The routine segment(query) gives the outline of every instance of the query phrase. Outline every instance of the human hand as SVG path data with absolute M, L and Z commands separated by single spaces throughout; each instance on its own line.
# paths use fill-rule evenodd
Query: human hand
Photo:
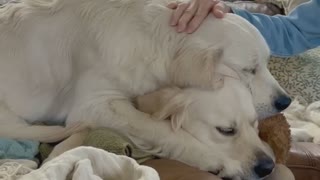
M 176 27 L 177 32 L 183 32 L 192 33 L 197 30 L 197 29 L 208 15 L 211 11 L 215 17 L 219 18 L 223 18 L 226 13 L 231 12 L 231 8 L 224 4 L 222 1 L 218 0 L 192 0 L 188 3 L 184 2 L 173 2 L 168 4 L 168 8 L 172 9 L 174 10 L 172 16 L 171 15 L 170 25 Z

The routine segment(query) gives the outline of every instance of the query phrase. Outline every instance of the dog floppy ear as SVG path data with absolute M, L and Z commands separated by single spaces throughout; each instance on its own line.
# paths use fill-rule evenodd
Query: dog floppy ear
M 182 127 L 182 123 L 188 118 L 187 113 L 186 105 L 185 107 L 181 107 L 169 117 L 169 118 L 171 122 L 171 126 L 174 132 L 175 132 L 181 128 Z
M 171 122 L 171 126 L 174 132 L 180 129 L 182 125 L 183 121 L 187 120 L 187 108 L 191 103 L 191 99 L 187 98 L 185 94 L 180 91 L 181 92 L 174 95 L 174 96 L 169 99 L 167 99 L 161 108 L 155 113 L 153 115 L 156 119 L 161 120 L 169 119 Z
M 174 59 L 170 65 L 169 74 L 173 84 L 177 84 L 180 87 L 203 87 L 208 88 L 206 87 L 212 88 L 216 81 L 215 73 L 217 65 L 219 64 L 223 55 L 223 51 L 221 48 L 210 46 L 200 42 L 194 42 L 188 46 L 188 44 L 182 47 L 178 50 Z
M 155 119 L 160 120 L 171 120 L 171 125 L 173 130 L 176 131 L 180 128 L 183 122 L 187 118 L 186 114 L 187 106 L 191 103 L 190 99 L 186 97 L 186 96 L 181 89 L 174 87 L 175 88 L 169 87 L 171 88 L 164 88 L 146 95 L 141 96 L 137 97 L 136 101 L 137 109 L 143 112 L 151 114 Z
M 215 74 L 214 78 L 215 78 L 213 82 L 215 87 L 222 87 L 224 83 L 224 78 L 227 77 L 231 78 L 238 79 L 240 80 L 240 76 L 236 70 L 235 70 L 231 67 L 230 66 L 223 63 L 220 63 L 216 68 Z

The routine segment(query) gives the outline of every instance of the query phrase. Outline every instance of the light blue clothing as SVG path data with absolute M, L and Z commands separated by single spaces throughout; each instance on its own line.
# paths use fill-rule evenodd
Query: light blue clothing
M 248 11 L 237 9 L 233 9 L 234 13 L 239 15 L 246 19 L 254 25 L 261 33 L 264 37 L 268 44 L 271 51 L 272 55 L 279 56 L 292 56 L 303 52 L 316 47 L 320 46 L 320 0 L 313 0 L 302 4 L 297 7 L 287 16 L 278 15 L 274 16 L 270 16 L 262 14 L 253 13 L 249 13 Z
M 33 160 L 37 154 L 38 152 L 39 142 L 28 140 L 18 141 L 20 140 L 13 140 L 4 138 L 0 138 L 0 159 L 26 159 Z

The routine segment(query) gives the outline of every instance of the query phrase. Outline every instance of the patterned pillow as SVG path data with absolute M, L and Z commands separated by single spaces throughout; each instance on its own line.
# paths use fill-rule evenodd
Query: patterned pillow
M 299 97 L 307 103 L 309 103 L 320 100 L 320 48 L 315 49 L 303 54 L 294 57 L 288 58 L 282 58 L 272 57 L 269 63 L 269 68 L 271 72 L 275 77 L 283 88 L 293 97 Z
M 278 14 L 284 14 L 284 9 L 276 3 L 274 2 L 257 2 L 262 0 L 223 0 L 227 5 L 233 8 L 244 9 L 250 12 L 255 13 L 261 13 L 266 14 L 272 16 Z M 278 0 L 281 1 L 283 0 Z

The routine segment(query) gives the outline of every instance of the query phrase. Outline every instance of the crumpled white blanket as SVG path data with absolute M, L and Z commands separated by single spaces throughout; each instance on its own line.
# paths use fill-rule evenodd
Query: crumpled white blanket
M 1 159 L 0 162 L 0 180 L 15 180 L 24 175 L 30 172 L 38 167 L 38 165 L 35 161 L 22 159 Z
M 68 151 L 53 159 L 47 162 L 40 168 L 20 177 L 19 180 L 65 180 L 69 179 L 76 180 L 160 180 L 158 173 L 153 169 L 149 167 L 140 165 L 133 159 L 126 156 L 117 155 L 103 150 L 91 147 L 86 147 L 82 146 Z
M 292 104 L 284 111 L 284 115 L 288 121 L 291 127 L 291 132 L 292 140 L 296 142 L 313 142 L 319 144 L 320 144 L 320 101 L 318 101 L 314 102 L 309 105 L 306 105 L 300 104 L 298 100 L 296 100 L 292 102 Z

